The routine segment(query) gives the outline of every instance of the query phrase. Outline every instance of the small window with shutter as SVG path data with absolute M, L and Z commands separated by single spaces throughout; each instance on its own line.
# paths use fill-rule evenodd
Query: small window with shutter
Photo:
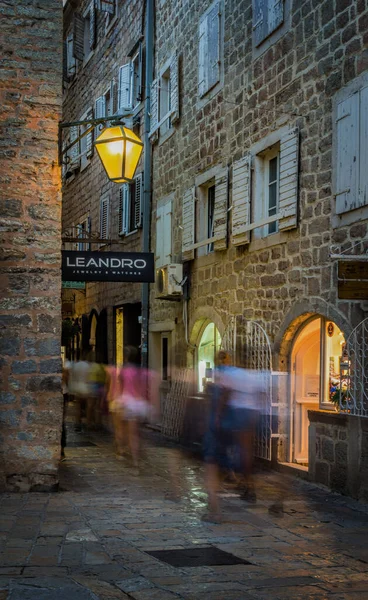
M 109 237 L 109 232 L 110 222 L 109 224 L 110 216 L 110 196 L 106 195 L 100 198 L 100 238 L 107 240 Z
M 66 79 L 69 80 L 73 78 L 76 73 L 76 60 L 74 56 L 73 45 L 73 33 L 70 33 L 67 37 L 65 42 L 64 51 L 64 61 L 66 61 L 66 67 L 65 71 Z
M 151 87 L 151 121 L 150 138 L 152 143 L 156 141 L 159 136 L 163 138 L 172 131 L 174 125 L 179 119 L 179 58 L 175 52 L 160 70 L 158 78 L 153 81 Z
M 155 262 L 156 268 L 168 265 L 172 262 L 172 200 L 159 202 L 156 211 L 156 247 Z
M 89 165 L 91 156 L 93 155 L 93 129 L 91 125 L 80 125 L 80 135 L 82 136 L 80 140 L 80 156 L 81 164 L 80 166 L 82 171 Z M 80 119 L 81 121 L 86 120 L 93 120 L 93 110 L 91 107 Z M 86 135 L 82 135 L 87 131 Z
M 284 21 L 284 0 L 253 0 L 253 27 L 255 46 L 257 47 L 275 31 L 281 26 Z
M 222 8 L 221 2 L 217 0 L 207 10 L 200 19 L 199 26 L 198 71 L 198 94 L 201 99 L 220 82 L 223 59 L 223 29 L 222 16 L 221 12 Z
M 119 235 L 126 235 L 135 231 L 142 226 L 142 209 L 143 187 L 143 174 L 139 173 L 134 179 L 133 183 L 129 184 L 127 183 L 122 185 L 119 192 L 120 193 L 119 206 Z

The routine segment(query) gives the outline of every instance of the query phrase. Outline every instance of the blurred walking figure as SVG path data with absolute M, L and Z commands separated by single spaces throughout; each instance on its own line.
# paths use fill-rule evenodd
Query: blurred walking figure
M 128 441 L 134 467 L 137 469 L 139 466 L 140 448 L 141 444 L 140 439 L 140 426 L 142 422 L 152 418 L 152 412 L 158 401 L 158 388 L 154 372 L 141 368 L 138 362 L 139 358 L 139 353 L 137 347 L 129 346 L 124 349 L 124 357 L 125 361 L 120 373 L 121 390 L 121 394 L 117 401 L 120 410 L 122 411 L 123 417 L 127 422 L 128 434 Z
M 208 427 L 204 443 L 205 475 L 208 498 L 208 512 L 202 519 L 214 522 L 221 522 L 221 516 L 218 498 L 218 493 L 220 485 L 220 469 L 224 469 L 241 474 L 243 478 L 242 498 L 253 503 L 256 499 L 252 475 L 253 459 L 253 442 L 258 417 L 259 395 L 261 391 L 259 375 L 253 371 L 232 367 L 229 354 L 222 350 L 218 353 L 214 384 L 208 384 L 207 392 L 209 396 L 210 408 Z
M 67 441 L 66 418 L 67 407 L 69 399 L 69 378 L 71 363 L 69 360 L 65 359 L 62 368 L 62 382 L 63 404 L 63 418 L 62 425 L 61 448 L 61 460 L 65 460 L 65 449 Z
M 89 354 L 90 366 L 89 373 L 90 395 L 87 401 L 87 425 L 89 429 L 98 429 L 101 425 L 101 417 L 103 405 L 105 397 L 106 372 L 105 367 L 102 363 L 93 361 L 93 355 Z
M 82 431 L 82 417 L 83 409 L 86 405 L 88 400 L 91 396 L 90 371 L 90 364 L 86 359 L 85 354 L 82 354 L 82 361 L 72 362 L 70 367 L 68 385 L 70 394 L 73 395 L 76 402 L 76 412 L 75 431 Z M 91 415 L 87 407 L 87 426 L 91 425 Z
M 127 423 L 124 414 L 124 405 L 118 400 L 122 395 L 122 385 L 121 366 L 109 365 L 106 368 L 107 379 L 106 380 L 106 393 L 108 405 L 108 409 L 111 416 L 113 428 L 115 452 L 118 459 L 121 459 L 128 445 L 127 436 Z

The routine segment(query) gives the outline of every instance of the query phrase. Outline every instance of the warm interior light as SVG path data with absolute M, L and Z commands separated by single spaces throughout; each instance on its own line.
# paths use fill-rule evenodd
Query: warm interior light
M 109 179 L 117 183 L 132 182 L 143 148 L 143 143 L 133 131 L 123 126 L 118 125 L 104 129 L 95 142 L 96 149 Z

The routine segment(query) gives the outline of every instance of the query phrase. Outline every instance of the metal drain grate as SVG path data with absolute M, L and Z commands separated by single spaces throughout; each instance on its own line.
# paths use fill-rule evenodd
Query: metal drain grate
M 97 445 L 89 441 L 74 441 L 76 442 L 71 442 L 67 443 L 67 448 L 88 447 L 94 447 Z
M 199 548 L 195 547 L 195 548 L 186 549 L 168 550 L 145 552 L 149 555 L 174 567 L 188 567 L 211 566 L 234 565 L 241 564 L 250 565 L 251 563 L 238 557 L 214 547 L 205 547 Z

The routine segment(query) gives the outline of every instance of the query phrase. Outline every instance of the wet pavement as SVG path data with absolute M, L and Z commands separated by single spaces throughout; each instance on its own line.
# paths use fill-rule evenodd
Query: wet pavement
M 109 436 L 73 434 L 66 450 L 66 461 L 61 464 L 61 492 L 50 494 L 1 495 L 0 500 L 0 600 L 167 600 L 174 599 L 197 600 L 277 600 L 356 600 L 368 597 L 368 507 L 289 476 L 263 470 L 257 476 L 257 504 L 250 504 L 240 499 L 235 488 L 225 484 L 221 493 L 224 523 L 214 524 L 201 521 L 206 504 L 203 482 L 203 464 L 151 432 L 148 436 L 141 472 L 137 475 L 127 459 L 116 460 Z M 181 502 L 173 502 L 164 496 L 172 491 L 169 465 L 178 464 L 182 497 Z M 273 516 L 267 510 L 283 489 L 285 494 L 284 512 Z

